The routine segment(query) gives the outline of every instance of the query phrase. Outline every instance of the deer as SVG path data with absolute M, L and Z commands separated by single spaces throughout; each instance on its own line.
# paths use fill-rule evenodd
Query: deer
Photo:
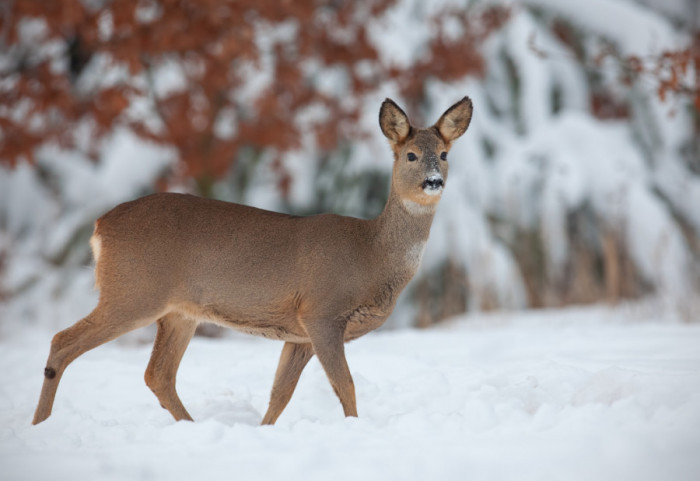
M 158 193 L 120 204 L 96 220 L 90 243 L 95 263 L 95 287 L 100 291 L 97 306 L 84 318 L 53 336 L 33 425 L 50 417 L 59 381 L 68 365 L 82 354 L 131 331 L 156 323 L 155 341 L 145 373 L 145 383 L 175 420 L 193 420 L 176 392 L 176 372 L 199 323 L 209 322 L 266 338 L 284 341 L 266 412 L 261 424 L 274 424 L 290 400 L 305 365 L 316 355 L 347 417 L 357 417 L 355 388 L 343 345 L 382 326 L 393 310 L 398 296 L 417 271 L 448 175 L 447 152 L 470 125 L 473 109 L 471 100 L 466 96 L 446 110 L 431 128 L 413 128 L 405 112 L 388 97 L 380 106 L 379 125 L 392 150 L 394 158 L 389 195 L 383 211 L 374 219 L 362 219 L 327 213 L 309 216 L 294 216 L 186 194 Z

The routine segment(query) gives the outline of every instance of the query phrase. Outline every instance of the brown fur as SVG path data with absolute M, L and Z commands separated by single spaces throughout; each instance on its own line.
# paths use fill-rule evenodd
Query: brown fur
M 274 382 L 269 408 L 262 423 L 273 424 L 289 401 L 304 365 L 316 353 L 347 416 L 357 416 L 353 382 L 344 354 L 344 343 L 379 327 L 392 312 L 398 296 L 417 269 L 442 189 L 426 187 L 428 179 L 447 179 L 447 162 L 438 158 L 468 126 L 472 103 L 466 98 L 451 107 L 431 129 L 413 129 L 403 111 L 388 98 L 380 109 L 380 126 L 391 143 L 395 158 L 390 194 L 384 210 L 376 219 L 364 220 L 330 214 L 306 217 L 296 217 L 235 204 L 180 194 L 156 194 L 119 205 L 98 220 L 91 240 L 96 262 L 96 282 L 101 295 L 97 306 L 88 316 L 54 337 L 46 368 L 47 373 L 33 423 L 39 423 L 49 417 L 58 384 L 67 364 L 87 351 L 132 330 L 157 322 L 158 331 L 144 380 L 175 419 L 192 419 L 174 390 L 178 365 L 199 322 L 212 322 L 253 334 L 285 341 Z M 417 156 L 415 161 L 407 161 L 409 151 Z

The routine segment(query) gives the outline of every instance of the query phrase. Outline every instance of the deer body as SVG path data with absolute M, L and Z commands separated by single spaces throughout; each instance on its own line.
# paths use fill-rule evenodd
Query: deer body
M 154 310 L 176 311 L 196 319 L 205 320 L 265 337 L 299 343 L 310 342 L 302 320 L 331 313 L 345 315 L 347 321 L 346 340 L 357 337 L 379 326 L 391 312 L 398 293 L 412 277 L 417 266 L 404 255 L 405 247 L 426 242 L 432 214 L 413 220 L 414 231 L 393 239 L 381 233 L 381 229 L 390 229 L 400 219 L 363 220 L 329 214 L 306 217 L 295 217 L 245 206 L 187 195 L 166 193 L 153 195 L 120 205 L 101 218 L 93 238 L 100 245 L 97 260 L 97 283 L 101 290 L 115 289 L 105 294 L 131 302 L 134 290 L 148 293 Z M 182 251 L 191 254 L 173 266 L 172 258 Z M 123 285 L 118 279 L 127 277 L 138 284 Z M 340 280 L 344 289 L 336 289 Z
M 96 267 L 96 284 L 100 291 L 99 305 L 86 318 L 54 336 L 34 424 L 49 417 L 58 383 L 67 365 L 84 352 L 132 330 L 155 322 L 159 323 L 153 352 L 144 378 L 161 403 L 177 419 L 191 419 L 175 391 L 175 379 L 180 360 L 199 322 L 212 322 L 263 337 L 285 341 L 273 387 L 270 405 L 262 423 L 273 424 L 285 407 L 308 360 L 316 353 L 348 417 L 357 415 L 354 388 L 342 344 L 379 327 L 392 312 L 398 296 L 417 270 L 447 173 L 447 162 L 438 158 L 467 127 L 471 116 L 471 102 L 466 98 L 449 109 L 432 129 L 413 129 L 402 110 L 388 99 L 382 106 L 379 123 L 393 147 L 395 157 L 390 194 L 384 210 L 376 219 L 364 220 L 330 214 L 305 217 L 291 216 L 241 205 L 180 194 L 156 194 L 119 205 L 98 220 L 91 241 Z

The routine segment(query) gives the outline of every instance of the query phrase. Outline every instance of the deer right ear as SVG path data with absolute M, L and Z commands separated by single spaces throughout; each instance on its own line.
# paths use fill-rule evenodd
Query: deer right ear
M 387 98 L 382 104 L 379 115 L 379 119 L 380 127 L 384 135 L 394 144 L 398 144 L 404 141 L 409 135 L 411 128 L 408 118 L 402 109 L 393 101 Z
M 473 108 L 471 98 L 465 97 L 450 107 L 441 117 L 435 125 L 443 139 L 448 146 L 453 141 L 462 135 L 467 129 L 470 123 L 472 116 Z

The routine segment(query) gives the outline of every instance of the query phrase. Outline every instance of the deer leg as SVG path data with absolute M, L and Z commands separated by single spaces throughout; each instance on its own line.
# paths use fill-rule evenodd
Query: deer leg
M 313 349 L 326 373 L 332 386 L 342 405 L 346 417 L 350 416 L 357 417 L 355 390 L 353 380 L 346 359 L 344 351 L 344 324 L 340 325 L 319 323 L 311 329 L 307 326 Z
M 195 320 L 187 319 L 176 313 L 170 313 L 158 320 L 158 328 L 152 354 L 145 375 L 146 384 L 151 389 L 158 399 L 162 407 L 168 410 L 177 421 L 182 420 L 193 420 L 183 405 L 176 391 L 176 376 L 179 365 L 186 349 L 195 332 L 197 324 Z
M 50 352 L 44 372 L 44 380 L 38 405 L 34 414 L 33 424 L 38 424 L 50 416 L 57 388 L 63 373 L 68 365 L 79 356 L 90 350 L 133 330 L 151 324 L 163 313 L 153 310 L 136 309 L 136 306 L 116 309 L 100 303 L 89 315 L 70 327 L 56 334 L 52 339 Z
M 269 406 L 267 412 L 262 420 L 262 424 L 273 425 L 288 403 L 294 391 L 302 371 L 310 359 L 313 355 L 313 350 L 311 344 L 298 344 L 287 342 L 284 345 L 280 358 L 273 385 Z

